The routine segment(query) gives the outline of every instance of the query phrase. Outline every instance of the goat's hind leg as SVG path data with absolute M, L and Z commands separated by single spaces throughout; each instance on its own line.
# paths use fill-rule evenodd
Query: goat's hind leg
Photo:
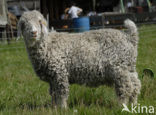
M 125 70 L 121 68 L 116 68 L 118 69 L 114 69 L 114 75 L 115 79 L 114 77 L 115 87 L 116 93 L 118 97 L 119 103 L 120 105 L 125 104 L 127 105 L 129 101 L 130 95 L 131 97 L 132 90 L 133 86 L 132 88 L 132 83 L 130 77 L 130 72 L 127 70 Z
M 135 106 L 137 103 L 138 94 L 140 93 L 141 87 L 141 83 L 138 77 L 138 76 L 137 72 L 133 72 L 132 74 L 131 72 L 131 78 L 130 76 L 131 80 L 131 81 L 133 85 L 133 90 L 129 100 L 129 102 L 134 104 Z

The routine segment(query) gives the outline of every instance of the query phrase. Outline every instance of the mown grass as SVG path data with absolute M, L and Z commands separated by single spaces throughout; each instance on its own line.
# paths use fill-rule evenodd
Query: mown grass
M 116 96 L 113 87 L 103 86 L 96 88 L 89 88 L 84 86 L 74 85 L 70 86 L 70 95 L 68 101 L 69 108 L 67 110 L 61 109 L 57 109 L 51 108 L 51 98 L 48 91 L 49 87 L 47 83 L 41 81 L 35 74 L 28 58 L 24 47 L 24 43 L 22 42 L 13 43 L 9 45 L 2 43 L 0 45 L 0 114 L 5 115 L 44 115 L 48 114 L 53 115 L 108 115 L 125 115 L 131 114 L 126 112 L 121 112 L 122 108 L 118 105 Z M 152 79 L 149 77 L 144 77 L 144 79 L 141 79 L 143 68 L 150 68 L 156 73 L 156 25 L 151 25 L 149 26 L 142 26 L 139 28 L 140 32 L 140 37 L 138 50 L 139 52 L 137 64 L 137 69 L 140 78 L 142 82 L 142 88 L 141 93 L 139 96 L 139 100 L 138 102 L 142 105 L 148 105 L 146 106 L 152 105 L 156 108 L 156 79 Z M 155 112 L 156 114 L 156 109 Z

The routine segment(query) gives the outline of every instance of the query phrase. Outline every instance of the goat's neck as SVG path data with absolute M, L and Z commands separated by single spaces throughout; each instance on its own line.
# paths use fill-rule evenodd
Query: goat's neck
M 31 57 L 35 55 L 37 55 L 37 58 L 40 58 L 40 55 L 42 57 L 46 55 L 47 51 L 47 47 L 46 40 L 45 42 L 45 36 L 41 36 L 44 37 L 44 38 L 42 38 L 38 41 L 37 41 L 33 47 L 27 48 L 30 56 Z

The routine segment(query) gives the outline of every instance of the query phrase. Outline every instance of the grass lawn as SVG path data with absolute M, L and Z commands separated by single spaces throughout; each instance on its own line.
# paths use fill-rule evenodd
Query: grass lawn
M 126 115 L 132 115 L 126 112 L 121 112 L 122 108 L 118 106 L 115 93 L 113 88 L 105 86 L 101 86 L 97 88 L 90 88 L 78 85 L 74 85 L 70 86 L 70 95 L 68 101 L 69 108 L 67 110 L 59 109 L 51 109 L 51 98 L 48 92 L 49 88 L 48 84 L 40 80 L 35 74 L 28 59 L 24 46 L 24 44 L 21 40 L 21 42 L 13 43 L 9 45 L 3 44 L 5 43 L 0 43 L 0 115 L 22 115 L 47 115 L 45 114 L 54 115 Z M 148 77 L 144 77 L 144 79 L 141 79 L 142 75 L 143 68 L 151 68 L 156 74 L 156 25 L 146 26 L 148 25 L 139 27 L 140 35 L 139 45 L 138 50 L 139 52 L 137 64 L 137 69 L 139 76 L 142 82 L 142 89 L 139 98 L 138 102 L 140 105 L 153 106 L 156 108 L 156 79 L 151 79 Z M 154 113 L 156 114 L 156 109 Z

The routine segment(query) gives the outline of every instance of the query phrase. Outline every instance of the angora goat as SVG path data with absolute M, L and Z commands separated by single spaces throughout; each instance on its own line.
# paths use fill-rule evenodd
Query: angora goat
M 137 103 L 137 97 L 140 91 L 141 85 L 138 75 L 136 71 L 137 48 L 138 40 L 138 34 L 136 25 L 130 20 L 125 20 L 125 26 L 128 30 L 128 32 L 124 32 L 114 29 L 108 29 L 92 30 L 88 32 L 80 33 L 70 33 L 48 32 L 47 23 L 43 16 L 37 11 L 30 11 L 23 14 L 19 22 L 19 28 L 23 34 L 28 54 L 33 66 L 36 73 L 40 78 L 40 79 L 49 83 L 50 85 L 50 93 L 52 97 L 52 102 L 54 106 L 67 107 L 67 101 L 69 93 L 69 85 L 74 83 L 79 84 L 83 84 L 87 86 L 97 86 L 105 84 L 114 84 L 117 96 L 120 104 Z

